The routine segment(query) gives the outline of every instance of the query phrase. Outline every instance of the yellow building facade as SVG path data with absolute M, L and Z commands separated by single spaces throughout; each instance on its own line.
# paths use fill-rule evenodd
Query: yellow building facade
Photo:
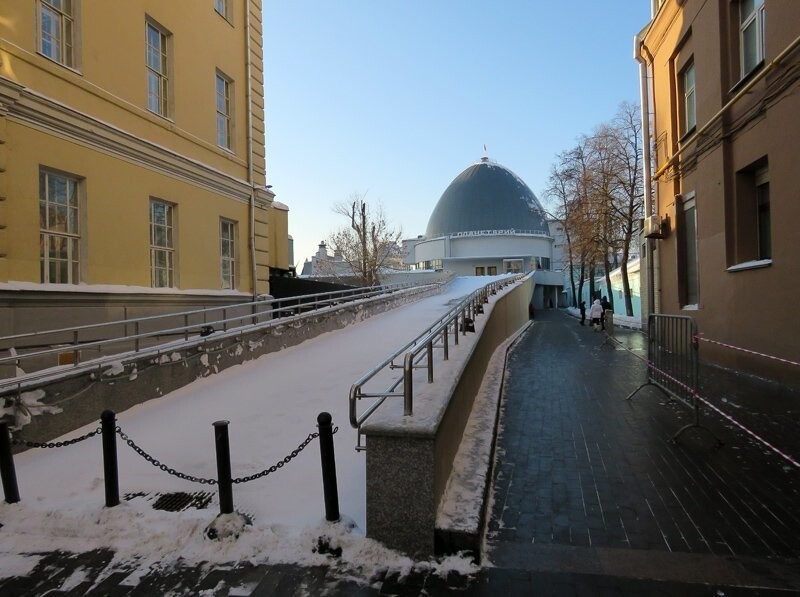
M 120 2 L 81 0 L 4 0 L 0 18 L 0 277 L 5 309 L 25 307 L 27 295 L 67 291 L 97 305 L 125 294 L 130 300 L 161 293 L 165 303 L 197 303 L 197 297 L 242 301 L 268 291 L 269 268 L 285 265 L 271 262 L 270 244 L 282 244 L 270 236 L 270 214 L 273 194 L 266 185 L 261 0 L 127 0 Z M 20 332 L 21 320 L 0 332 Z

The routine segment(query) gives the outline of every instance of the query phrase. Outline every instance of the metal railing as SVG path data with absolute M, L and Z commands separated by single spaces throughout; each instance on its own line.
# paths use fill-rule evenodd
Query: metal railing
M 8 353 L 0 358 L 0 366 L 15 367 L 17 375 L 0 379 L 0 391 L 67 370 L 76 370 L 86 366 L 97 366 L 120 357 L 160 351 L 166 347 L 174 350 L 176 339 L 183 343 L 199 337 L 205 338 L 219 332 L 241 332 L 243 328 L 255 329 L 284 323 L 288 317 L 304 317 L 325 308 L 335 308 L 357 301 L 390 294 L 411 288 L 411 283 L 384 286 L 360 288 L 266 300 L 124 320 L 0 337 L 0 353 Z M 58 357 L 65 354 L 72 356 L 68 364 L 56 365 Z M 90 359 L 82 359 L 80 354 L 94 351 L 97 355 Z M 30 352 L 18 352 L 23 349 L 14 346 L 35 346 Z M 421 289 L 432 285 L 428 284 L 415 287 Z M 31 339 L 36 339 L 36 345 L 30 344 Z M 112 337 L 90 338 L 98 335 Z
M 363 435 L 361 428 L 368 418 L 390 398 L 403 398 L 403 416 L 413 416 L 413 398 L 414 394 L 413 373 L 415 369 L 427 369 L 427 383 L 434 383 L 434 349 L 441 349 L 443 361 L 449 360 L 449 339 L 451 332 L 454 346 L 459 343 L 459 332 L 462 336 L 475 331 L 474 324 L 475 317 L 484 312 L 483 305 L 489 302 L 490 295 L 494 295 L 503 288 L 532 274 L 515 274 L 502 278 L 474 291 L 413 339 L 405 344 L 354 382 L 349 393 L 349 418 L 351 426 L 357 430 L 356 451 L 362 451 L 367 448 L 361 442 Z M 378 374 L 402 368 L 403 374 L 389 381 L 380 391 L 365 391 L 365 385 L 372 381 L 379 384 Z M 359 414 L 358 402 L 363 399 L 374 399 L 374 402 Z M 402 364 L 395 363 L 402 355 Z
M 640 390 L 648 385 L 656 386 L 668 396 L 693 411 L 693 421 L 680 428 L 673 436 L 673 441 L 685 431 L 692 428 L 704 429 L 714 435 L 709 429 L 700 423 L 700 410 L 701 402 L 698 398 L 699 380 L 699 361 L 698 356 L 697 325 L 693 318 L 686 316 L 652 314 L 648 315 L 648 332 L 647 381 L 627 396 L 625 400 L 629 400 Z

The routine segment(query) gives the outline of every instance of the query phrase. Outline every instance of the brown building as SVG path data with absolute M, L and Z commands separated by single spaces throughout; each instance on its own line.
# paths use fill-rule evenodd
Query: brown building
M 648 308 L 642 311 L 693 316 L 699 326 L 701 359 L 752 372 L 782 382 L 799 382 L 800 366 L 739 350 L 744 349 L 800 363 L 800 194 L 796 177 L 800 168 L 800 0 L 653 0 L 653 19 L 636 38 L 635 55 L 641 66 L 644 141 L 648 150 L 646 223 L 647 246 Z

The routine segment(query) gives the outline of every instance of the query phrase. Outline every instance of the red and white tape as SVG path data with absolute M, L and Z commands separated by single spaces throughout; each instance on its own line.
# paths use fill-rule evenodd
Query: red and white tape
M 649 369 L 656 371 L 679 386 L 691 392 L 694 398 L 698 400 L 753 438 L 783 458 L 796 467 L 800 469 L 800 462 L 776 447 L 769 442 L 717 407 L 708 400 L 700 395 L 698 391 L 658 368 L 651 362 L 625 347 L 633 356 L 645 362 Z
M 731 349 L 747 353 L 796 366 L 800 366 L 800 362 L 798 362 L 775 356 L 732 345 L 715 340 L 703 337 L 702 334 L 695 334 L 694 339 L 707 342 Z

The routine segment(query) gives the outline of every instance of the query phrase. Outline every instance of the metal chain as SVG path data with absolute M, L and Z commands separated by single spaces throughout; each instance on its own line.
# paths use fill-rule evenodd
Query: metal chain
M 75 444 L 84 440 L 92 437 L 101 433 L 102 429 L 99 427 L 94 430 L 82 436 L 69 440 L 53 442 L 37 442 L 18 439 L 11 439 L 11 445 L 23 445 L 30 448 L 58 448 Z
M 309 434 L 305 440 L 294 450 L 288 455 L 274 465 L 255 474 L 249 476 L 233 479 L 232 483 L 236 484 L 249 482 L 266 476 L 278 470 L 287 464 L 301 452 L 311 441 L 319 436 L 319 432 L 314 432 Z M 332 430 L 332 434 L 334 434 L 338 431 L 338 427 L 336 427 Z
M 175 470 L 162 463 L 148 454 L 124 433 L 118 425 L 115 430 L 126 443 L 130 447 L 147 461 L 156 467 L 169 474 L 182 479 L 201 484 L 208 485 L 218 484 L 216 479 L 200 478 L 185 474 Z

